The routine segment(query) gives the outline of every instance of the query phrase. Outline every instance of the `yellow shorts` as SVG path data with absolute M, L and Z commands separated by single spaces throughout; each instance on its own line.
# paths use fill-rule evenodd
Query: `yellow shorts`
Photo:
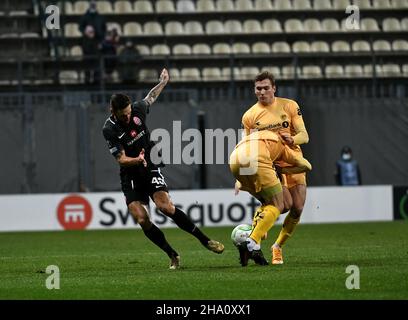
M 282 186 L 286 187 L 289 189 L 297 185 L 306 185 L 306 174 L 304 171 L 303 173 L 291 174 L 282 174 L 282 183 L 281 181 Z
M 235 178 L 242 184 L 240 189 L 248 192 L 259 200 L 268 199 L 272 196 L 282 192 L 282 187 L 275 170 L 272 165 L 272 161 L 270 158 L 270 152 L 267 144 L 262 141 L 259 141 L 257 157 L 252 159 L 252 165 L 240 163 L 240 159 L 239 154 L 246 153 L 248 150 L 246 144 L 239 145 L 232 153 L 230 157 L 230 169 Z

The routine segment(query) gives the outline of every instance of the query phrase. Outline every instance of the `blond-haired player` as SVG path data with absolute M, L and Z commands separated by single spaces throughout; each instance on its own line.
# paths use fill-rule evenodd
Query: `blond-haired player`
M 275 96 L 276 89 L 275 80 L 271 73 L 264 71 L 257 75 L 254 82 L 255 86 L 255 95 L 257 96 L 258 102 L 249 109 L 243 116 L 242 123 L 247 135 L 252 130 L 268 130 L 278 133 L 289 147 L 295 152 L 302 156 L 300 145 L 309 142 L 309 137 L 303 121 L 302 114 L 298 105 L 294 100 L 279 97 Z M 295 174 L 284 174 L 282 181 L 284 200 L 284 208 L 283 212 L 290 211 L 286 217 L 279 235 L 272 248 L 272 264 L 283 264 L 282 247 L 289 237 L 293 234 L 294 230 L 300 219 L 306 197 L 306 173 L 297 173 Z M 288 165 L 281 161 L 278 164 L 283 167 Z
M 239 142 L 230 156 L 230 169 L 235 178 L 237 179 L 236 188 L 248 192 L 256 198 L 262 203 L 261 207 L 255 212 L 253 220 L 253 229 L 249 237 L 245 243 L 238 247 L 240 252 L 240 262 L 242 266 L 246 266 L 251 257 L 257 264 L 264 265 L 268 264 L 265 259 L 261 250 L 261 241 L 273 225 L 284 208 L 282 187 L 275 168 L 274 163 L 279 160 L 284 162 L 288 165 L 282 168 L 282 173 L 291 174 L 296 174 L 311 170 L 311 164 L 299 154 L 290 149 L 276 133 L 268 130 L 254 131 L 247 135 Z

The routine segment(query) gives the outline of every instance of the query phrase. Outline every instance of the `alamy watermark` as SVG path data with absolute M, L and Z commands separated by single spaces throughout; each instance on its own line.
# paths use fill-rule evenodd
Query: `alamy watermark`
M 60 10 L 58 6 L 54 5 L 48 5 L 45 10 L 45 13 L 48 15 L 45 21 L 45 25 L 47 29 L 52 30 L 56 30 L 60 29 Z
M 54 265 L 49 265 L 48 267 L 47 265 L 46 272 L 48 274 L 50 274 L 51 275 L 47 277 L 45 284 L 46 288 L 50 290 L 55 289 L 60 289 L 60 271 L 58 266 Z
M 356 289 L 360 289 L 360 270 L 358 266 L 356 265 L 348 265 L 346 269 L 346 274 L 350 274 L 347 278 L 345 284 L 346 288 L 350 290 Z

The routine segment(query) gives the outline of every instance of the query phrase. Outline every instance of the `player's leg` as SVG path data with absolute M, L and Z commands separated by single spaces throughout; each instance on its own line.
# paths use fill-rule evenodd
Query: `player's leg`
M 139 201 L 133 201 L 128 204 L 128 210 L 140 225 L 143 231 L 147 238 L 164 251 L 169 257 L 171 259 L 170 266 L 171 269 L 175 269 L 179 267 L 180 258 L 178 254 L 170 245 L 167 241 L 162 231 L 155 225 L 151 221 L 147 213 L 145 206 Z
M 201 243 L 204 246 L 211 251 L 218 253 L 222 253 L 224 250 L 224 245 L 218 241 L 212 240 L 205 235 L 191 220 L 183 211 L 176 207 L 174 205 L 171 200 L 167 191 L 162 190 L 153 193 L 152 197 L 158 209 L 164 214 L 172 219 L 176 224 L 179 228 L 189 233 L 198 239 Z
M 303 174 L 291 175 L 296 177 L 289 177 L 288 192 L 290 195 L 291 201 L 291 205 L 290 210 L 285 219 L 281 230 L 275 243 L 271 248 L 273 257 L 272 262 L 274 264 L 283 264 L 282 247 L 286 242 L 293 234 L 296 227 L 300 220 L 301 213 L 302 213 L 305 202 L 306 196 L 306 192 L 305 175 Z M 300 184 L 293 184 L 298 183 Z

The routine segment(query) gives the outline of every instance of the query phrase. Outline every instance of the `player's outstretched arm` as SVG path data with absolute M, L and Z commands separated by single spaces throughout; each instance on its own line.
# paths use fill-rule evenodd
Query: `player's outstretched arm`
M 120 166 L 126 167 L 138 165 L 142 165 L 146 167 L 147 165 L 147 163 L 144 157 L 145 151 L 143 148 L 138 157 L 135 158 L 126 156 L 124 150 L 121 150 L 119 154 L 116 157 L 117 160 Z
M 168 70 L 164 68 L 161 73 L 160 76 L 159 80 L 160 82 L 153 88 L 150 91 L 147 95 L 143 100 L 147 102 L 150 106 L 154 103 L 166 85 L 169 80 L 169 75 Z

